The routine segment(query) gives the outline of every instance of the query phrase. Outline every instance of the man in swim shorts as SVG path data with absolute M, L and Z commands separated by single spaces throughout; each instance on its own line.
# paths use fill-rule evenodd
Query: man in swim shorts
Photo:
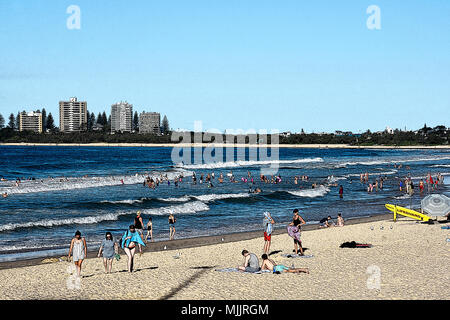
M 272 260 L 268 258 L 267 254 L 263 254 L 262 256 L 263 262 L 261 266 L 261 270 L 268 270 L 273 272 L 274 273 L 281 273 L 285 272 L 292 273 L 308 273 L 309 275 L 309 269 L 307 268 L 290 268 L 283 265 L 278 265 Z

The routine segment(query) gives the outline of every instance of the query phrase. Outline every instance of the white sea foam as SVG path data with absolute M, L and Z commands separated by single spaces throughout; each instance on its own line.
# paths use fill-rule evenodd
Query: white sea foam
M 346 166 L 353 165 L 363 165 L 370 166 L 374 165 L 391 164 L 401 163 L 416 162 L 440 161 L 443 160 L 450 160 L 450 156 L 435 156 L 437 157 L 415 158 L 406 158 L 391 160 L 369 160 L 355 161 L 345 162 L 339 163 Z
M 369 176 L 379 176 L 392 175 L 397 173 L 398 171 L 399 170 L 394 169 L 390 171 L 380 172 L 368 173 Z M 353 177 L 360 177 L 360 174 L 356 173 L 357 174 L 350 174 L 343 176 L 348 178 Z
M 207 194 L 193 197 L 203 202 L 207 202 L 224 199 L 237 198 L 243 198 L 250 197 L 250 194 L 248 193 L 239 193 L 235 194 Z
M 408 194 L 404 194 L 404 195 L 394 197 L 394 198 L 399 200 L 402 199 L 409 199 L 412 197 Z
M 122 200 L 113 201 L 105 200 L 101 201 L 101 203 L 119 204 L 127 204 L 144 203 L 142 202 L 146 199 L 144 198 L 140 198 L 142 199 L 138 199 L 132 200 L 134 199 Z
M 210 169 L 225 168 L 244 167 L 257 166 L 262 165 L 283 164 L 306 163 L 319 162 L 323 162 L 323 158 L 301 158 L 303 159 L 283 160 L 271 160 L 263 161 L 265 160 L 257 161 L 245 161 L 223 162 L 219 162 L 200 164 L 178 164 L 175 166 L 187 169 Z
M 172 202 L 187 202 L 191 200 L 191 199 L 195 199 L 203 202 L 206 203 L 217 200 L 233 198 L 241 198 L 250 197 L 250 193 L 233 193 L 229 194 L 214 194 L 192 195 L 187 195 L 177 198 L 159 198 L 157 199 L 161 201 Z
M 47 178 L 42 180 L 42 183 L 40 179 L 33 181 L 23 181 L 19 186 L 15 186 L 14 182 L 10 182 L 8 186 L 4 186 L 0 187 L 0 193 L 17 194 L 58 191 L 99 187 L 138 184 L 142 184 L 145 178 L 148 176 L 152 177 L 153 179 L 160 178 L 166 175 L 169 180 L 173 180 L 181 174 L 184 176 L 189 176 L 193 174 L 192 172 L 181 169 L 177 169 L 177 171 L 165 172 L 153 172 L 148 175 L 146 174 L 140 174 L 124 176 L 108 176 L 92 177 L 70 178 L 57 178 L 51 179 Z
M 438 165 L 433 165 L 429 167 L 434 167 L 438 168 L 441 167 L 446 168 L 450 168 L 450 164 L 436 164 Z
M 0 225 L 0 232 L 6 231 L 10 231 L 22 228 L 47 227 L 52 227 L 57 226 L 79 224 L 96 224 L 103 221 L 114 221 L 118 220 L 119 216 L 123 215 L 134 214 L 134 212 L 121 212 L 119 213 L 111 213 L 92 216 L 62 219 L 47 219 L 35 221 L 24 223 L 12 223 Z
M 167 198 L 158 198 L 158 200 L 166 202 L 187 202 L 191 199 L 190 198 L 189 196 L 184 196 L 177 198 L 173 197 Z
M 179 214 L 193 214 L 204 211 L 208 211 L 210 209 L 208 205 L 200 201 L 194 201 L 192 202 L 188 202 L 181 205 L 176 205 L 165 207 L 150 209 L 146 209 L 142 210 L 142 214 L 157 215 Z
M 295 191 L 289 191 L 287 192 L 295 196 L 304 197 L 314 198 L 317 197 L 321 197 L 327 194 L 327 193 L 331 190 L 323 186 L 319 186 L 319 187 L 312 189 L 307 189 Z

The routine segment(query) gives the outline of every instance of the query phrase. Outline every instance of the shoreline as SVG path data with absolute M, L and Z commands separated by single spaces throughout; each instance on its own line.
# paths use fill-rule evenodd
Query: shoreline
M 200 247 L 219 244 L 238 242 L 247 240 L 251 240 L 262 237 L 262 231 L 245 231 L 219 235 L 204 236 L 171 240 L 157 241 L 149 244 L 143 251 L 144 253 L 153 252 L 158 252 Z M 0 270 L 6 269 L 10 269 L 49 264 L 51 263 L 42 263 L 43 260 L 63 257 L 60 255 L 50 255 L 44 257 L 1 262 L 0 263 Z M 389 220 L 393 215 L 389 213 L 369 216 L 348 218 L 345 221 L 345 225 L 362 224 L 372 222 Z M 318 230 L 319 223 L 315 224 L 309 224 L 302 227 L 302 232 Z M 88 250 L 87 259 L 97 258 L 98 249 L 93 250 Z M 277 235 L 286 234 L 286 230 L 284 226 L 283 228 L 275 228 L 272 235 Z M 119 253 L 123 259 L 125 255 L 122 249 L 120 249 Z
M 0 143 L 0 146 L 56 146 L 67 147 L 71 146 L 78 147 L 165 147 L 169 148 L 178 147 L 210 147 L 225 148 L 229 147 L 246 148 L 282 148 L 325 149 L 398 149 L 402 150 L 421 149 L 441 149 L 443 150 L 450 149 L 450 145 L 424 146 L 426 145 L 408 146 L 387 146 L 382 145 L 370 146 L 356 146 L 344 144 L 273 144 L 275 145 L 267 144 L 259 144 L 255 145 L 251 144 L 229 143 L 231 144 L 223 143 Z

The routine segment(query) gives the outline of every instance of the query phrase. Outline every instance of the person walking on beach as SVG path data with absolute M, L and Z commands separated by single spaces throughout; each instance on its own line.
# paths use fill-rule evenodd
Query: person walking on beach
M 309 275 L 309 269 L 307 268 L 290 268 L 285 266 L 281 264 L 277 265 L 273 260 L 268 258 L 267 254 L 263 254 L 262 257 L 263 262 L 261 266 L 261 270 L 268 270 L 273 272 L 274 273 L 280 273 L 284 272 L 291 273 L 308 273 Z
M 271 240 L 271 236 L 273 229 L 273 225 L 275 222 L 271 216 L 269 212 L 264 212 L 264 216 L 263 223 L 265 227 L 264 236 L 264 242 L 265 240 L 264 247 L 264 253 L 266 253 L 268 254 L 270 250 Z
M 103 252 L 103 262 L 105 269 L 105 273 L 111 273 L 113 260 L 115 254 L 118 254 L 118 246 L 116 242 L 114 242 L 112 234 L 110 232 L 106 232 L 105 238 L 102 242 L 100 247 L 99 249 L 98 256 L 99 258 Z
M 134 225 L 130 225 L 128 230 L 126 231 L 122 237 L 121 242 L 121 246 L 123 250 L 124 250 L 128 257 L 127 268 L 128 266 L 128 272 L 133 272 L 134 257 L 136 249 L 136 243 L 139 244 L 139 250 L 141 255 L 142 253 L 142 246 L 146 246 L 141 237 L 136 230 Z
M 250 252 L 244 249 L 241 254 L 244 256 L 244 261 L 243 266 L 238 266 L 239 271 L 252 272 L 256 272 L 260 271 L 259 262 L 258 258 L 254 253 L 250 253 Z
M 152 217 L 150 217 L 148 222 L 147 225 L 147 232 L 146 236 L 145 241 L 147 244 L 147 240 L 150 234 L 150 238 L 153 243 L 154 239 L 153 241 L 152 230 L 153 232 L 152 227 Z
M 299 210 L 294 208 L 293 212 L 294 216 L 293 215 L 293 220 L 288 226 L 288 233 L 294 240 L 294 248 L 295 254 L 298 254 L 298 251 L 300 251 L 300 255 L 304 255 L 304 254 L 300 238 L 301 226 L 306 224 L 305 220 L 299 215 Z
M 173 240 L 174 238 L 175 232 L 176 232 L 174 224 L 176 223 L 176 219 L 173 215 L 172 212 L 169 216 L 168 220 L 169 226 L 169 240 Z
M 68 261 L 70 261 L 72 254 L 73 260 L 73 261 L 76 267 L 77 275 L 79 278 L 81 275 L 81 270 L 82 264 L 84 260 L 87 256 L 87 250 L 86 239 L 83 237 L 81 237 L 81 232 L 77 230 L 74 237 L 71 241 L 68 257 Z
M 137 232 L 138 232 L 142 239 L 143 241 L 143 224 L 144 226 L 143 220 L 141 215 L 141 211 L 137 211 L 137 214 L 134 220 L 134 225 Z

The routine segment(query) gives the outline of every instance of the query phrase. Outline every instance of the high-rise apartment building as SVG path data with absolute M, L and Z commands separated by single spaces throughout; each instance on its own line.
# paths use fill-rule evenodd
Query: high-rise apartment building
M 19 114 L 19 131 L 29 130 L 38 133 L 42 133 L 43 129 L 42 122 L 42 114 L 38 112 L 30 111 L 32 112 L 26 112 L 24 111 Z
M 87 101 L 77 101 L 77 97 L 73 97 L 68 101 L 59 101 L 60 119 L 60 131 L 65 132 L 78 132 L 87 130 Z
M 153 133 L 158 135 L 161 133 L 160 128 L 160 113 L 154 112 L 142 112 L 139 117 L 139 133 Z
M 111 133 L 118 132 L 132 132 L 133 128 L 132 126 L 133 106 L 125 101 L 125 102 L 116 103 L 111 106 Z

